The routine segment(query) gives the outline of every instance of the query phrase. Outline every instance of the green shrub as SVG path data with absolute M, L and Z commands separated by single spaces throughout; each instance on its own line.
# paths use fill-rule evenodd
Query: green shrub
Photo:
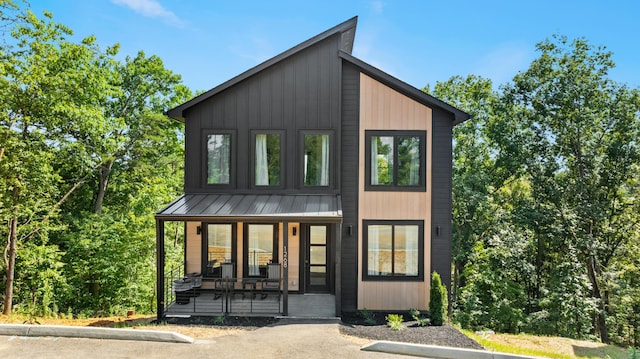
M 446 287 L 442 284 L 440 276 L 435 270 L 432 275 L 431 282 L 430 295 L 429 312 L 432 325 L 437 326 L 442 326 L 447 319 L 447 310 L 448 304 Z
M 404 329 L 403 324 L 402 326 L 403 320 L 403 316 L 400 314 L 388 314 L 385 318 L 387 321 L 387 326 L 394 330 L 398 331 Z
M 363 319 L 366 325 L 375 325 L 376 323 L 375 317 L 373 313 L 365 308 L 365 309 L 360 310 L 358 311 L 358 315 Z
M 412 308 L 409 311 L 409 313 L 412 317 L 417 323 L 417 325 L 421 327 L 426 326 L 430 324 L 430 320 L 427 318 L 421 316 L 421 312 L 418 309 Z

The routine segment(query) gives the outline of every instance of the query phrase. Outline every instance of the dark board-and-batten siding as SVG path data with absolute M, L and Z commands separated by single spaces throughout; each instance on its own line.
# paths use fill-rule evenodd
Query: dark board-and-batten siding
M 185 111 L 186 126 L 185 173 L 185 193 L 253 190 L 250 179 L 251 153 L 251 130 L 264 129 L 285 130 L 285 170 L 284 187 L 273 191 L 300 191 L 299 184 L 300 160 L 298 153 L 300 130 L 330 130 L 334 133 L 333 155 L 334 163 L 339 163 L 340 147 L 337 142 L 340 130 L 340 111 L 339 94 L 341 60 L 336 56 L 341 39 L 340 35 L 336 34 L 303 50 L 244 80 Z M 225 189 L 211 187 L 204 183 L 206 168 L 201 168 L 204 154 L 202 131 L 209 129 L 231 129 L 235 131 L 236 165 L 234 170 L 236 183 Z M 333 170 L 333 192 L 339 190 L 338 171 Z M 259 189 L 266 192 L 270 189 Z
M 432 143 L 432 197 L 431 262 L 431 270 L 439 273 L 444 284 L 449 288 L 451 279 L 452 210 L 452 139 L 453 115 L 438 108 L 433 108 Z
M 341 259 L 342 301 L 342 310 L 348 312 L 357 310 L 357 278 L 358 248 L 357 243 L 359 227 L 358 218 L 358 179 L 359 127 L 360 70 L 344 61 L 342 73 L 342 175 L 341 181 L 343 220 Z

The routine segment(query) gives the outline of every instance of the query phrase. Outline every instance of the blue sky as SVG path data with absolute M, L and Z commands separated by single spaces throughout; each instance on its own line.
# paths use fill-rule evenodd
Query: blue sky
M 166 67 L 183 76 L 184 83 L 193 90 L 207 90 L 327 29 L 355 16 L 359 16 L 353 55 L 418 88 L 444 81 L 455 75 L 475 74 L 492 79 L 496 87 L 511 80 L 517 72 L 526 70 L 531 61 L 536 58 L 535 44 L 555 34 L 562 34 L 571 38 L 584 37 L 594 45 L 604 45 L 612 53 L 617 66 L 610 74 L 611 79 L 640 88 L 640 1 L 624 0 L 597 1 L 589 0 L 542 0 L 530 1 L 508 0 L 436 0 L 331 0 L 315 1 L 149 0 L 30 0 L 32 10 L 40 15 L 44 9 L 54 12 L 54 20 L 71 27 L 78 39 L 94 34 L 103 48 L 120 42 L 122 55 L 134 55 L 140 50 L 161 56 Z

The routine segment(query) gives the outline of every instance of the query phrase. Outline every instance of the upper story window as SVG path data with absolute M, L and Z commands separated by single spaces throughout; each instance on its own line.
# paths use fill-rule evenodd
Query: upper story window
M 317 187 L 330 185 L 331 167 L 331 135 L 328 133 L 304 133 L 303 136 L 303 186 L 315 186 Z
M 253 131 L 254 143 L 254 165 L 253 169 L 254 185 L 258 186 L 281 187 L 283 176 L 282 166 L 284 155 L 282 150 L 283 146 L 283 131 Z
M 366 189 L 367 190 L 425 191 L 426 178 L 426 131 L 366 131 L 365 135 Z
M 204 130 L 204 145 L 206 149 L 205 168 L 205 182 L 207 185 L 228 186 L 233 185 L 234 178 L 233 174 L 234 168 L 233 160 L 234 144 L 233 131 L 217 130 Z
M 207 184 L 230 184 L 231 149 L 231 134 L 211 134 L 207 136 Z
M 424 279 L 424 255 L 422 255 L 424 246 L 423 221 L 363 221 L 363 280 L 397 280 L 406 281 Z

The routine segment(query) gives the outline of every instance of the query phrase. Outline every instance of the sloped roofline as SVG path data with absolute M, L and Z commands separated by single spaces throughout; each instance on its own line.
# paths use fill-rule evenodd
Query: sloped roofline
M 438 107 L 454 115 L 454 119 L 453 124 L 456 125 L 469 119 L 470 115 L 465 112 L 414 87 L 363 61 L 353 56 L 349 53 L 340 50 L 338 56 L 357 67 L 363 72 L 397 91 L 429 107 Z
M 184 122 L 184 111 L 189 108 L 223 91 L 277 63 L 323 40 L 336 34 L 342 34 L 340 47 L 340 51 L 349 54 L 352 52 L 355 35 L 355 30 L 357 23 L 357 16 L 354 17 L 315 36 L 244 72 L 200 95 L 166 112 L 167 116 Z

